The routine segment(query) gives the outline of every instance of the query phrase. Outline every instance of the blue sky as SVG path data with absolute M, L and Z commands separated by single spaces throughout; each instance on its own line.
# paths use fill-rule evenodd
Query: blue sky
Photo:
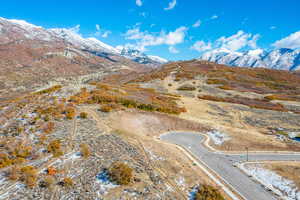
M 188 59 L 197 57 L 204 51 L 222 48 L 238 51 L 260 48 L 266 49 L 283 47 L 300 48 L 300 4 L 300 0 L 175 0 L 105 0 L 63 1 L 53 0 L 49 1 L 33 0 L 26 1 L 14 0 L 1 2 L 0 16 L 11 19 L 23 19 L 30 23 L 48 28 L 64 27 L 71 28 L 80 25 L 80 33 L 85 37 L 96 37 L 100 40 L 113 46 L 120 45 L 134 47 L 142 50 L 149 54 L 157 55 L 171 60 Z

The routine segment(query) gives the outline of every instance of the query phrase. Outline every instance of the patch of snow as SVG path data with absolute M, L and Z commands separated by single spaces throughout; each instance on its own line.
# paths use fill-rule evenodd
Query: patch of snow
M 103 171 L 97 175 L 96 178 L 97 179 L 96 182 L 96 187 L 99 188 L 98 193 L 99 196 L 106 194 L 109 190 L 115 188 L 119 186 L 115 184 L 110 181 L 109 176 L 107 172 L 108 171 Z
M 231 137 L 227 136 L 227 134 L 219 132 L 220 131 L 214 130 L 209 132 L 208 133 L 209 137 L 211 138 L 214 143 L 214 144 L 219 145 L 221 145 L 226 141 L 230 140 L 230 138 Z
M 188 196 L 188 200 L 195 200 L 196 196 L 197 190 L 199 186 L 195 186 L 195 188 L 194 186 L 191 192 L 189 192 Z
M 299 136 L 300 134 L 295 132 L 291 132 L 289 133 L 288 134 L 289 138 L 293 139 Z
M 166 63 L 169 61 L 166 59 L 162 58 L 158 56 L 150 55 L 148 55 L 149 58 L 157 62 L 162 63 Z
M 147 149 L 144 150 L 150 155 L 150 159 L 153 160 L 161 161 L 165 160 L 165 158 L 158 156 L 151 151 Z
M 257 180 L 267 188 L 273 191 L 274 193 L 287 200 L 299 200 L 300 198 L 300 192 L 296 186 L 293 181 L 284 178 L 272 171 L 267 169 L 265 169 L 259 164 L 252 166 L 246 166 L 242 164 L 242 165 L 239 166 L 244 172 L 250 176 L 254 177 Z
M 179 178 L 175 180 L 176 184 L 181 187 L 185 187 L 185 181 L 184 177 L 180 176 Z

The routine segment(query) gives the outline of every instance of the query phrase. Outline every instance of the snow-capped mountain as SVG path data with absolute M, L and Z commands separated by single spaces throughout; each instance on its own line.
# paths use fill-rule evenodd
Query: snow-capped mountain
M 73 31 L 68 29 L 62 28 L 61 29 L 57 28 L 58 29 L 49 29 L 48 31 L 54 35 L 73 45 L 78 47 L 81 49 L 93 51 L 98 52 L 103 52 L 115 54 L 118 54 L 118 51 L 113 47 L 102 42 L 95 38 L 84 38 L 79 34 Z
M 75 31 L 71 29 L 62 28 L 46 29 L 40 26 L 34 25 L 22 20 L 0 18 L 0 35 L 1 39 L 0 43 L 6 43 L 14 41 L 19 41 L 24 39 L 35 40 L 49 42 L 62 42 L 67 44 L 73 47 L 79 48 L 81 50 L 87 51 L 93 54 L 101 57 L 114 56 L 122 56 L 140 64 L 154 65 L 158 65 L 166 63 L 167 61 L 157 56 L 149 56 L 136 50 L 127 49 L 123 51 L 106 44 L 95 38 L 85 38 L 81 35 Z
M 207 52 L 201 55 L 200 60 L 205 60 L 218 63 L 219 64 L 224 64 L 232 66 L 247 67 L 260 67 L 273 69 L 294 71 L 296 70 L 300 70 L 300 49 L 293 50 L 291 49 L 281 48 L 283 49 L 277 49 L 270 51 L 266 51 L 262 49 L 251 50 L 243 52 L 238 52 L 230 51 L 226 49 L 218 49 Z
M 149 56 L 145 54 L 138 50 L 129 48 L 128 47 L 124 47 L 124 48 L 120 50 L 120 55 L 132 60 L 138 63 L 143 64 L 150 64 L 154 65 L 167 63 L 168 62 L 167 60 L 157 56 Z

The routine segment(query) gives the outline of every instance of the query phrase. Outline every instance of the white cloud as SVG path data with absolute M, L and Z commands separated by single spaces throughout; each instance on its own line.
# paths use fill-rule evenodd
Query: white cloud
M 109 31 L 105 31 L 101 36 L 101 37 L 106 38 L 113 32 Z
M 180 53 L 178 52 L 180 51 L 173 46 L 171 46 L 168 48 L 170 50 L 168 51 L 174 54 Z
M 216 42 L 218 47 L 234 51 L 240 50 L 242 48 L 247 47 L 256 48 L 256 43 L 258 39 L 261 36 L 257 35 L 253 35 L 249 33 L 245 33 L 244 31 L 240 30 L 235 34 L 229 37 L 225 37 L 225 36 L 219 38 Z
M 96 27 L 96 31 L 93 35 L 97 37 L 100 37 L 107 38 L 112 32 L 108 30 L 102 30 L 100 25 L 98 24 L 96 24 L 95 27 Z
M 170 2 L 169 3 L 167 8 L 164 8 L 164 10 L 170 10 L 174 9 L 177 3 L 177 0 L 173 0 Z
M 208 43 L 203 42 L 205 41 L 198 41 L 194 43 L 194 45 L 190 48 L 195 50 L 197 50 L 195 51 L 201 52 L 209 50 L 211 50 L 212 47 L 210 42 Z
M 273 30 L 277 28 L 278 27 L 274 26 L 270 26 L 270 28 L 268 29 Z
M 206 51 L 214 49 L 226 49 L 232 51 L 236 51 L 240 50 L 244 48 L 255 49 L 257 48 L 257 41 L 260 37 L 259 33 L 254 35 L 250 33 L 245 33 L 244 31 L 240 30 L 235 34 L 231 36 L 227 37 L 223 36 L 217 39 L 216 41 L 207 43 L 203 41 L 197 41 L 191 48 L 200 52 Z
M 79 33 L 80 29 L 80 25 L 76 25 L 76 26 L 69 29 L 71 31 L 75 33 Z
M 140 7 L 144 4 L 143 3 L 142 0 L 136 0 L 136 5 Z
M 213 17 L 212 15 L 210 19 L 212 20 L 217 19 L 220 17 L 217 15 L 213 15 Z
M 272 46 L 276 47 L 277 48 L 289 48 L 293 49 L 300 48 L 300 31 L 293 33 L 286 37 L 280 40 L 279 40 L 272 44 Z
M 200 27 L 201 23 L 202 23 L 201 20 L 197 20 L 193 25 L 194 28 Z
M 125 35 L 125 39 L 130 40 L 135 40 L 137 49 L 144 51 L 145 51 L 147 46 L 153 46 L 164 45 L 173 46 L 177 44 L 183 43 L 186 36 L 186 32 L 189 28 L 182 26 L 173 31 L 171 31 L 167 33 L 164 31 L 159 32 L 161 33 L 150 33 L 147 31 L 141 31 L 139 27 L 134 27 L 133 29 L 129 29 L 124 35 Z
M 100 25 L 98 24 L 96 24 L 96 30 L 99 31 L 100 31 Z

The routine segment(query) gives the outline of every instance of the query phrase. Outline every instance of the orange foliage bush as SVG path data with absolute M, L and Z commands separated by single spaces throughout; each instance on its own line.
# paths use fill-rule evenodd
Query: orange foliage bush
M 70 106 L 68 106 L 65 111 L 66 118 L 69 119 L 73 119 L 75 117 L 76 113 L 75 108 Z
M 130 183 L 131 183 L 133 176 L 133 169 L 128 166 L 128 165 L 124 163 L 116 162 L 117 163 L 113 163 L 111 167 L 109 169 L 109 174 L 112 181 L 115 182 L 120 185 L 127 185 Z
M 38 174 L 36 168 L 32 166 L 25 166 L 20 169 L 21 173 L 22 174 L 20 179 L 29 187 L 34 187 L 36 184 L 37 180 L 37 176 Z
M 61 146 L 61 142 L 58 140 L 54 140 L 50 142 L 47 147 L 48 152 L 53 154 L 54 157 L 58 157 L 63 155 L 62 147 Z
M 53 167 L 51 166 L 47 168 L 47 174 L 52 176 L 56 174 L 57 172 L 57 170 Z

